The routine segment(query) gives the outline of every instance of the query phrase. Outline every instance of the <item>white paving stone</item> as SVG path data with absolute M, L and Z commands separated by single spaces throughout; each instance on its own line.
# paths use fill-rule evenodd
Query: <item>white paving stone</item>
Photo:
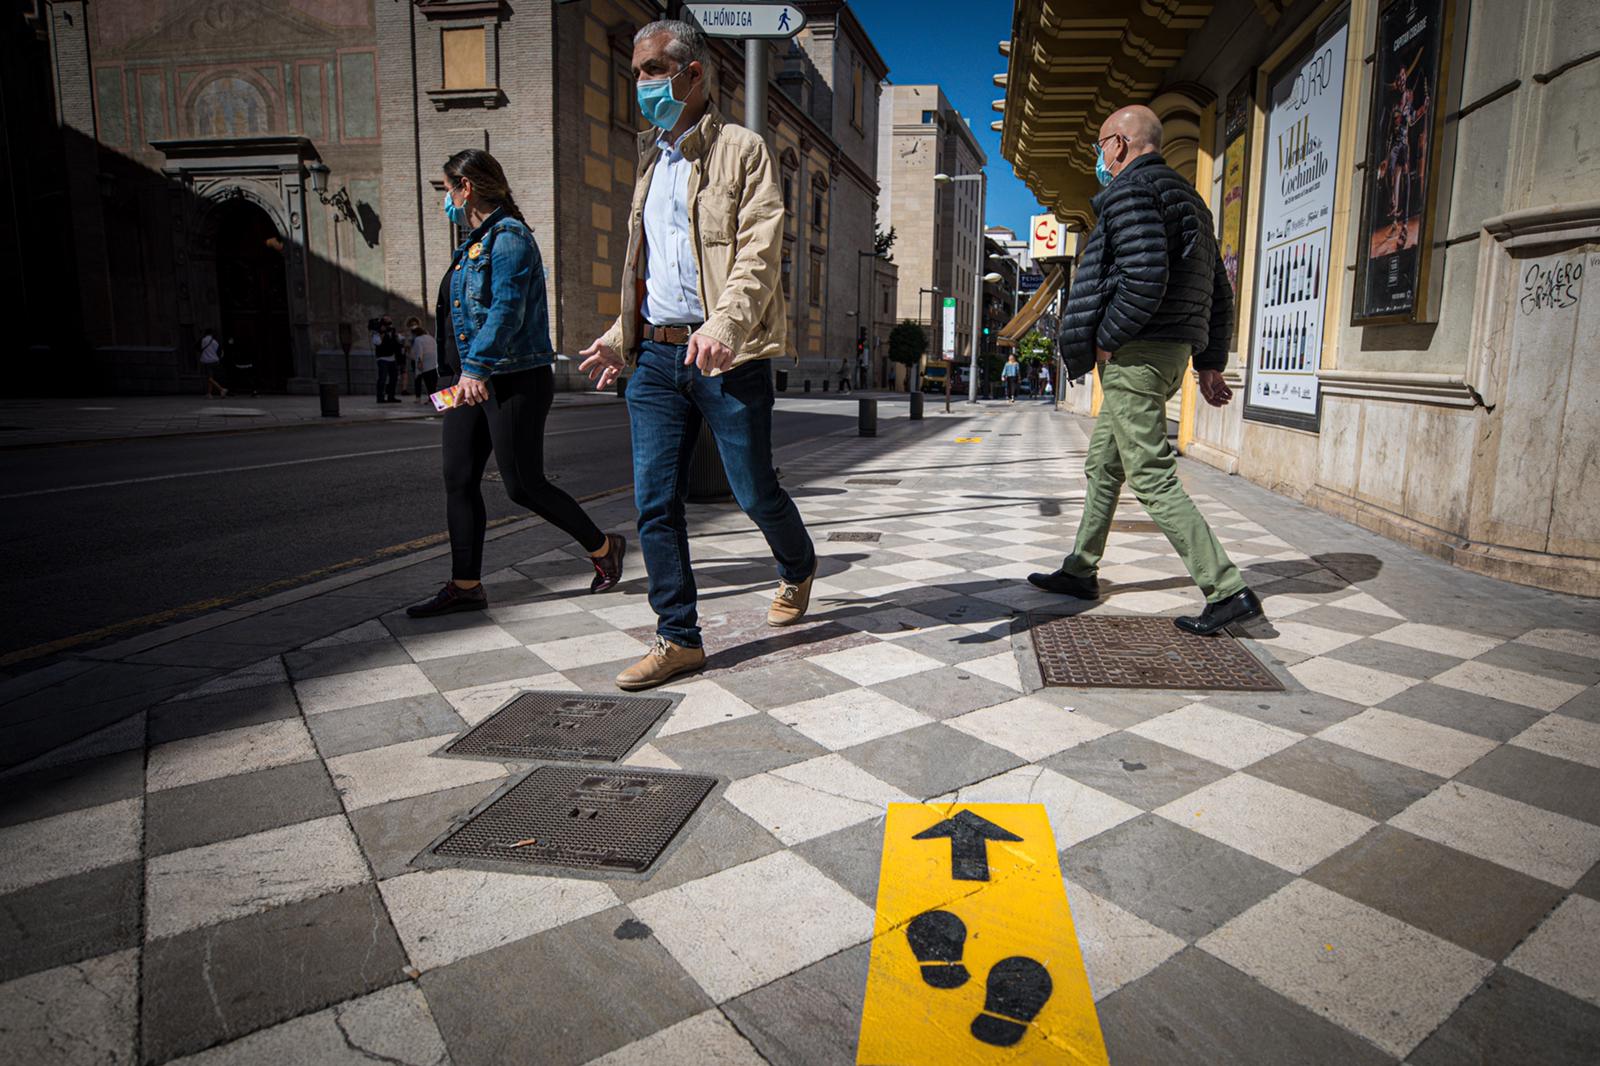
M 406 651 L 418 662 L 435 659 L 521 646 L 521 642 L 497 625 L 490 624 L 426 633 L 408 634 L 399 638 Z
M 1198 946 L 1282 994 L 1366 1038 L 1396 1057 L 1404 1057 L 1445 1020 L 1493 968 L 1491 961 L 1306 880 L 1295 881 L 1200 940 Z
M 840 693 L 774 709 L 771 713 L 773 717 L 826 747 L 836 751 L 871 740 L 901 732 L 933 721 L 930 717 L 903 705 L 878 692 L 867 689 L 851 689 Z
M 543 674 L 457 689 L 443 694 L 468 726 L 476 726 L 520 692 L 541 690 L 562 691 L 577 691 L 579 687 L 557 672 Z
M 1505 667 L 1468 660 L 1432 678 L 1432 683 L 1549 712 L 1555 710 L 1584 691 L 1585 686 Z
M 566 670 L 625 659 L 642 657 L 649 648 L 646 644 L 620 631 L 614 631 L 587 635 L 528 645 L 529 650 L 556 670 Z
M 1600 723 L 1589 722 L 1553 713 L 1510 740 L 1510 744 L 1600 769 Z
M 22 1066 L 124 1066 L 136 1062 L 136 1025 L 138 1014 L 138 951 L 129 949 L 37 972 L 0 985 L 0 1062 Z
M 1008 750 L 1030 762 L 1038 761 L 1048 756 L 1113 732 L 1113 728 L 1063 708 L 1032 697 L 1022 697 L 1005 703 L 978 710 L 947 720 L 946 724 L 980 740 Z
M 810 657 L 807 661 L 864 686 L 883 683 L 941 667 L 942 663 L 930 657 L 893 644 L 878 643 Z
M 758 709 L 735 696 L 714 682 L 706 680 L 693 680 L 658 691 L 663 692 L 676 691 L 682 693 L 682 698 L 658 731 L 657 736 L 665 736 L 697 729 L 761 713 Z
M 367 880 L 370 872 L 344 816 L 331 816 L 151 858 L 146 865 L 147 939 L 161 938 L 328 893 Z
M 1317 734 L 1319 738 L 1377 757 L 1447 778 L 1456 775 L 1498 746 L 1496 741 L 1407 716 L 1376 708 L 1369 708 L 1358 715 L 1335 724 Z
M 60 878 L 140 858 L 143 802 L 136 798 L 112 802 L 0 828 L 0 895 Z
M 1094 998 L 1097 1002 L 1113 992 L 1150 972 L 1186 946 L 1184 940 L 1149 923 L 1079 885 L 1067 881 L 1066 889 L 1074 925 Z
M 729 784 L 724 797 L 788 846 L 867 820 L 883 818 L 890 802 L 914 802 L 914 798 L 883 782 L 837 754 L 830 754 L 777 770 L 747 777 Z
M 147 789 L 158 791 L 317 758 L 317 752 L 303 720 L 292 718 L 182 739 L 150 748 L 147 760 Z
M 1317 657 L 1288 667 L 1289 673 L 1310 691 L 1369 706 L 1380 704 L 1418 683 L 1416 679 L 1404 677 L 1392 673 L 1327 658 Z
M 1600 859 L 1600 827 L 1456 782 L 1449 782 L 1389 820 L 1393 826 L 1569 889 Z
M 1201 703 L 1195 703 L 1129 727 L 1129 732 L 1233 769 L 1241 769 L 1300 741 L 1302 735 Z
M 1375 639 L 1411 648 L 1469 660 L 1502 644 L 1502 639 L 1441 626 L 1412 623 L 1403 623 L 1388 630 L 1375 634 Z
M 871 937 L 874 911 L 792 852 L 782 851 L 632 902 L 630 909 L 653 930 L 655 937 L 716 1002 L 721 1002 L 772 981 Z
M 767 1062 L 717 1009 L 705 1011 L 591 1061 L 587 1066 L 662 1066 L 679 1063 L 700 1066 L 760 1066 Z
M 1045 767 L 1024 766 L 962 788 L 950 800 L 959 803 L 1037 803 L 1043 805 L 1051 825 L 1057 851 L 1063 850 L 1142 814 L 1141 809 Z
M 444 734 L 336 757 L 327 761 L 328 768 L 348 810 L 352 811 L 390 801 L 506 776 L 509 771 L 504 764 L 487 761 L 430 757 L 457 734 Z
M 1528 632 L 1517 638 L 1517 642 L 1577 656 L 1600 659 L 1600 635 L 1565 628 L 1540 628 Z
M 620 902 L 610 887 L 597 881 L 457 869 L 410 872 L 382 882 L 378 885 L 397 931 L 416 969 L 429 970 L 615 906 Z
M 1600 901 L 1574 894 L 1568 897 L 1507 959 L 1506 965 L 1600 1008 Z
M 1301 873 L 1364 835 L 1375 824 L 1371 819 L 1243 773 L 1236 773 L 1156 809 L 1154 813 L 1184 827 L 1295 873 Z
M 342 630 L 330 636 L 305 645 L 305 649 L 317 649 L 392 639 L 389 631 L 378 619 L 371 619 L 358 625 Z
M 429 695 L 435 692 L 434 686 L 416 664 L 399 664 L 307 679 L 295 683 L 295 688 L 304 714 L 313 715 L 405 697 Z
M 1340 608 L 1402 621 L 1402 615 L 1365 592 L 1357 592 L 1340 599 L 1330 604 Z
M 913 560 L 907 562 L 877 567 L 879 572 L 907 580 L 922 582 L 964 573 L 960 568 L 931 560 Z

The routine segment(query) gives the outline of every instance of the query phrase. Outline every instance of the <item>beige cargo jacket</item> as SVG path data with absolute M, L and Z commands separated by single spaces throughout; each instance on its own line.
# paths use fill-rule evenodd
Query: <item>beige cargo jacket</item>
M 691 164 L 687 193 L 692 248 L 699 274 L 699 296 L 708 318 L 697 332 L 728 345 L 735 352 L 735 365 L 784 355 L 787 346 L 785 302 L 780 281 L 784 207 L 772 157 L 764 140 L 746 128 L 725 122 L 713 105 L 682 141 L 682 152 Z M 629 220 L 628 241 L 621 282 L 621 314 L 601 339 L 632 365 L 637 355 L 646 248 L 643 221 L 644 206 L 663 134 L 653 128 L 639 134 L 639 161 Z

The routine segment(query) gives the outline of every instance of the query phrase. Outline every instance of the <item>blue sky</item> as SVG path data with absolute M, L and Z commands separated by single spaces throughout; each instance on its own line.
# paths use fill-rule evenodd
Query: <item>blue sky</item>
M 889 81 L 902 84 L 938 84 L 962 115 L 971 120 L 971 127 L 987 156 L 988 192 L 987 224 L 1008 226 L 1025 237 L 1030 215 L 1043 212 L 1035 198 L 1000 154 L 1000 137 L 988 125 L 1001 117 L 990 105 L 1005 94 L 993 84 L 993 75 L 1005 71 L 1006 60 L 998 52 L 998 43 L 1010 36 L 1013 5 L 1007 0 L 850 0 L 850 5 L 889 67 Z

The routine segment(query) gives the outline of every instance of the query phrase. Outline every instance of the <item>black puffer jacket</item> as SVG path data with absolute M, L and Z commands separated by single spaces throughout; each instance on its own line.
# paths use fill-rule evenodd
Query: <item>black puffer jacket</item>
M 1215 239 L 1212 215 L 1197 191 L 1156 153 L 1134 159 L 1091 203 L 1098 219 L 1079 262 L 1061 322 L 1058 348 L 1073 378 L 1093 368 L 1095 347 L 1113 352 L 1135 339 L 1183 342 L 1193 347 L 1195 368 L 1222 370 L 1226 367 L 1233 312 L 1232 293 Z

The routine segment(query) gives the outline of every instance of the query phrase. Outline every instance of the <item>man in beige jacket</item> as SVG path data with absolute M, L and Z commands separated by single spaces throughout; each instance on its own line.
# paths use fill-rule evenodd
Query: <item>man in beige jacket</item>
M 772 382 L 766 361 L 785 352 L 787 315 L 779 281 L 784 209 L 770 152 L 762 137 L 725 121 L 707 101 L 706 40 L 697 26 L 665 19 L 646 26 L 636 34 L 632 63 L 641 113 L 654 127 L 640 135 L 639 160 L 622 278 L 621 315 L 608 331 L 582 352 L 582 368 L 601 390 L 610 387 L 624 367 L 633 366 L 626 393 L 632 432 L 639 537 L 649 576 L 649 600 L 658 617 L 656 643 L 641 661 L 618 675 L 617 685 L 626 690 L 647 689 L 704 666 L 684 505 L 689 462 L 702 420 L 712 431 L 737 502 L 764 534 L 777 562 L 780 584 L 766 620 L 775 627 L 796 623 L 806 612 L 816 565 L 816 552 L 795 504 L 778 482 L 771 455 Z

